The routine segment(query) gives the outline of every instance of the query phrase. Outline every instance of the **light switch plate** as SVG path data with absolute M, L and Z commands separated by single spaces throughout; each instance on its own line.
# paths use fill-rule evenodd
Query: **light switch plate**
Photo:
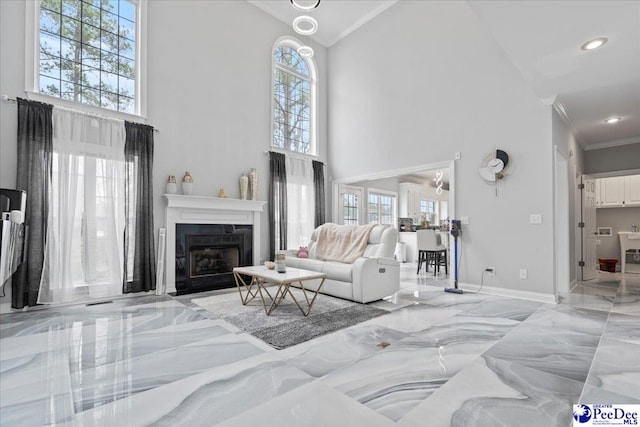
M 530 224 L 542 224 L 542 214 L 530 214 Z
M 460 219 L 461 223 L 467 225 L 469 224 L 469 217 L 467 216 L 461 216 Z

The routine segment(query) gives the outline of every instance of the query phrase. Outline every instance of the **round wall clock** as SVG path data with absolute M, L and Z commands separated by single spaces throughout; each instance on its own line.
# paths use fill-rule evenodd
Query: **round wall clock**
M 485 156 L 479 169 L 479 172 L 482 178 L 489 183 L 493 183 L 505 177 L 507 168 L 509 164 L 509 155 L 503 150 L 498 149 L 494 152 L 490 153 Z

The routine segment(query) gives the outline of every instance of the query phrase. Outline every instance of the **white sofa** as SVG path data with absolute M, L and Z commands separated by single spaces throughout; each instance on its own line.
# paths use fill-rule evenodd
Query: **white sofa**
M 363 256 L 351 264 L 323 260 L 318 258 L 316 251 L 317 240 L 319 233 L 319 227 L 314 230 L 308 245 L 309 253 L 309 258 L 297 258 L 297 249 L 287 250 L 285 260 L 287 266 L 325 273 L 327 277 L 320 293 L 322 293 L 361 303 L 365 303 L 381 299 L 394 293 L 399 289 L 400 273 L 399 263 L 394 259 L 394 253 L 398 237 L 397 229 L 391 226 L 377 225 L 372 230 Z M 321 281 L 304 282 L 305 288 L 316 290 Z

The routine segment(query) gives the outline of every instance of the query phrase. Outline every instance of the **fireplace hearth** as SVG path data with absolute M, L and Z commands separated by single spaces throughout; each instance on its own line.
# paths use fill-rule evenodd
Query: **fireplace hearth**
M 252 265 L 252 225 L 206 224 L 176 224 L 176 258 L 175 265 L 176 291 L 178 295 L 209 290 L 221 289 L 235 286 L 232 271 L 234 267 Z

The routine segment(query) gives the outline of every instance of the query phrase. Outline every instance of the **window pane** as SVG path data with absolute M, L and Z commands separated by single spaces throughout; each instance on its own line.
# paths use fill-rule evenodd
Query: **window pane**
M 81 96 L 81 102 L 89 105 L 96 106 L 100 106 L 100 94 L 99 90 L 91 89 L 83 86 Z
M 119 57 L 118 59 L 119 71 L 118 69 L 119 74 L 127 78 L 131 79 L 135 79 L 135 65 L 134 61 L 123 57 Z
M 41 9 L 46 9 L 57 12 L 60 12 L 60 0 L 42 0 L 41 3 Z
M 53 34 L 60 34 L 60 16 L 58 13 L 50 11 L 46 9 L 41 8 L 40 15 L 40 29 Z
M 100 89 L 100 70 L 98 69 L 82 66 L 82 82 L 83 86 L 92 88 L 96 89 Z M 100 99 L 99 95 L 96 99 Z
M 118 73 L 119 66 L 120 66 L 119 62 L 119 58 L 116 54 L 106 53 L 101 54 L 101 66 L 102 70 L 107 72 Z
M 99 28 L 86 24 L 82 24 L 82 39 L 83 43 L 87 44 L 99 50 L 101 47 L 100 31 Z
M 101 49 L 114 53 L 118 54 L 118 38 L 115 34 L 102 30 L 100 37 L 100 45 Z
M 121 18 L 119 22 L 119 35 L 126 38 L 130 40 L 135 40 L 135 26 L 134 22 L 127 19 Z
M 92 5 L 87 3 L 82 3 L 82 22 L 91 25 L 95 27 L 100 27 L 100 9 Z
M 135 58 L 135 42 L 125 38 L 119 37 L 118 39 L 120 44 L 119 47 L 119 51 L 120 55 L 131 59 Z
M 50 56 L 55 56 L 60 57 L 60 39 L 45 32 L 40 32 L 40 52 L 48 54 Z
M 81 22 L 75 19 L 69 17 L 63 16 L 62 19 L 62 24 L 61 33 L 63 37 L 67 38 L 72 40 L 81 41 L 82 37 L 82 26 Z
M 62 14 L 68 17 L 73 17 L 79 20 L 81 16 L 81 4 L 80 0 L 63 0 L 61 4 L 61 10 Z
M 129 20 L 135 22 L 136 18 L 135 13 L 135 7 L 133 3 L 129 1 L 124 0 L 119 2 L 119 12 L 120 16 Z
M 55 79 L 50 77 L 41 75 L 40 78 L 40 92 L 44 94 L 55 96 L 59 96 L 60 90 L 60 83 L 59 79 Z
M 87 66 L 100 69 L 101 65 L 100 51 L 87 45 L 84 45 L 82 51 L 82 62 L 83 66 Z
M 80 95 L 80 86 L 76 85 L 71 82 L 61 81 L 61 98 L 63 99 L 75 101 L 79 101 Z
M 134 113 L 135 105 L 135 100 L 132 98 L 124 96 L 120 95 L 122 96 L 119 96 L 119 105 L 118 110 L 124 112 L 130 113 Z
M 118 16 L 103 9 L 102 12 L 101 29 L 116 34 L 118 33 Z
M 125 77 L 120 77 L 119 80 L 119 94 L 128 96 L 132 96 L 135 95 L 135 81 L 131 79 L 123 78 Z
M 40 59 L 40 74 L 60 79 L 60 58 L 58 57 L 41 52 Z

